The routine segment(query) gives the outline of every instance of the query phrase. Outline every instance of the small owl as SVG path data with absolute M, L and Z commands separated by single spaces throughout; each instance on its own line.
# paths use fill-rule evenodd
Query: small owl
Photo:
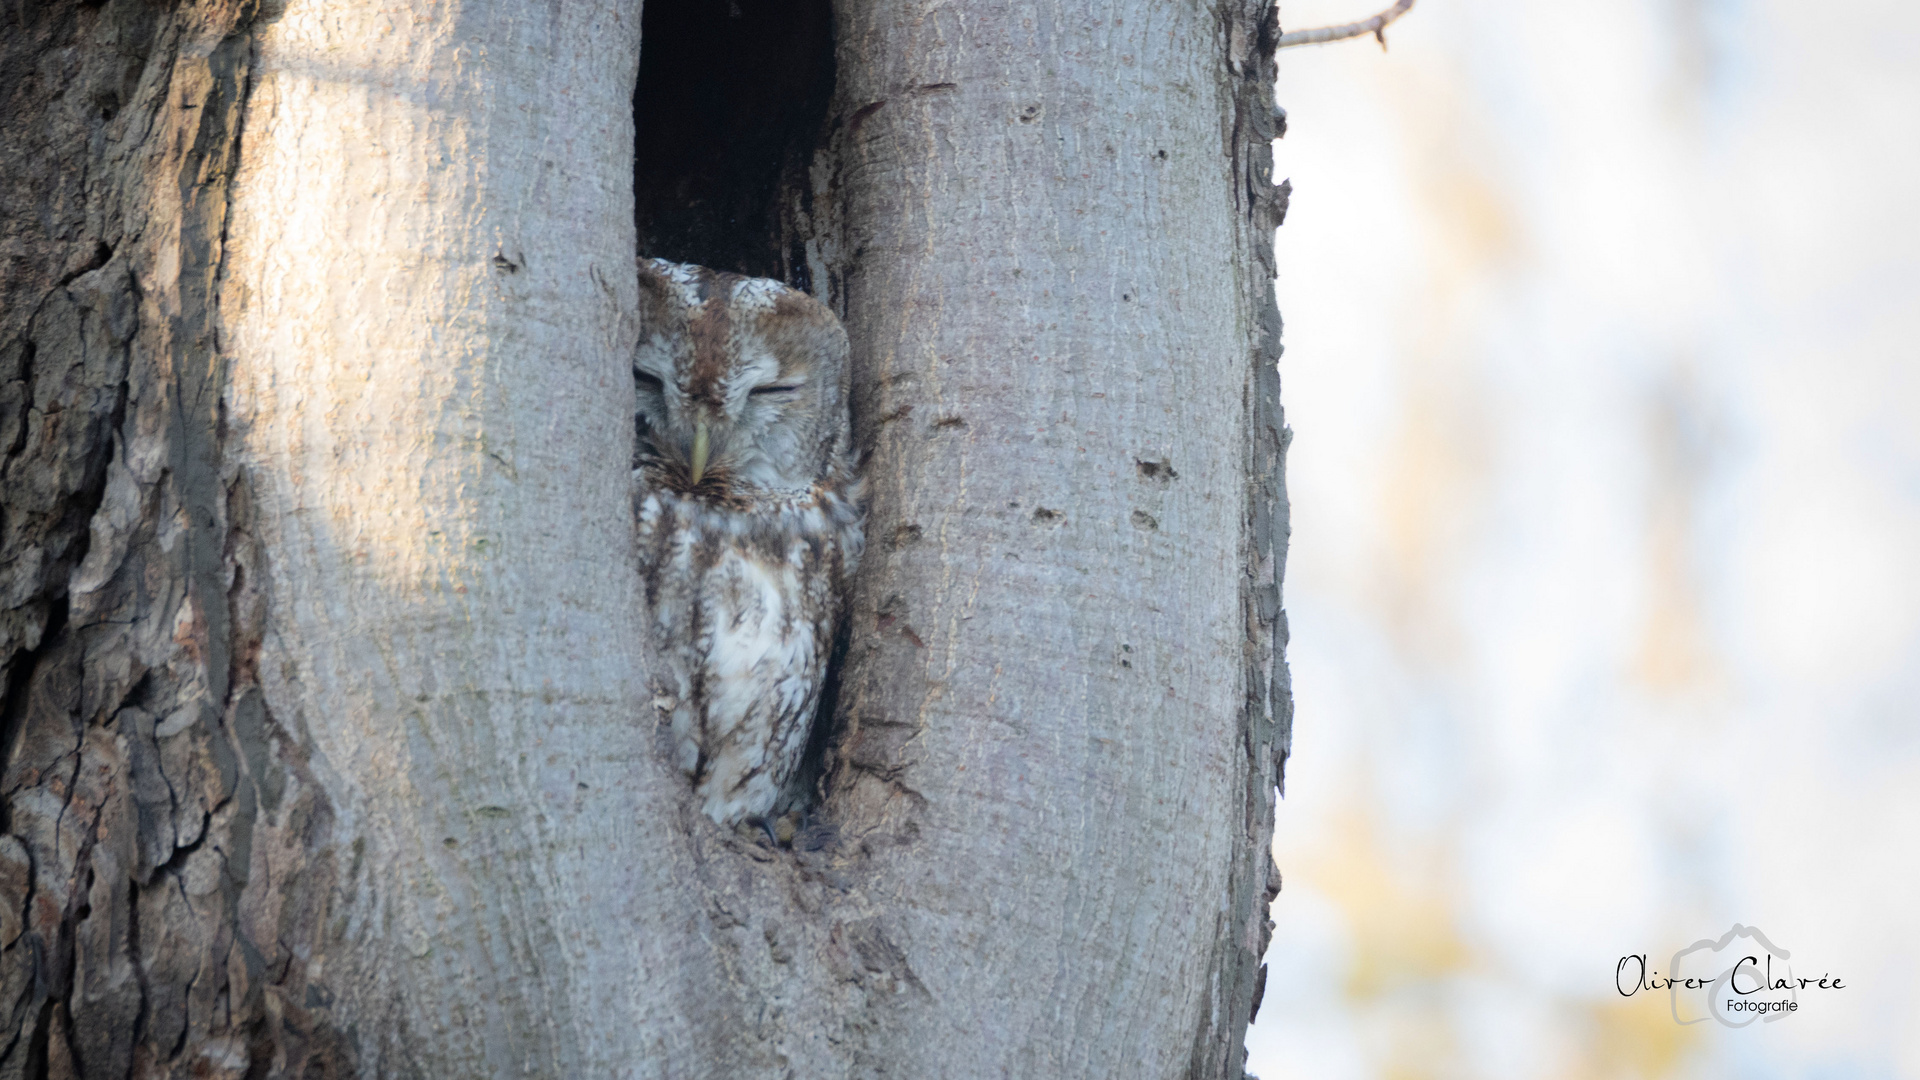
M 674 759 L 691 780 L 704 814 L 725 825 L 760 819 L 788 808 L 802 793 L 788 790 L 809 738 L 839 615 L 844 580 L 856 566 L 864 543 L 861 493 L 849 452 L 846 333 L 820 302 L 780 283 L 653 259 L 639 263 L 642 333 L 633 363 L 637 392 L 637 467 L 634 472 L 637 542 L 663 708 L 669 708 Z

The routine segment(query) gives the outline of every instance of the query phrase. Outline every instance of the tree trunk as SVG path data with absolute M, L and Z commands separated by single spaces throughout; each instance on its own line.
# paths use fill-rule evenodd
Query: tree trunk
M 0 862 L 0 1075 L 1238 1076 L 1271 898 L 1267 844 L 1291 711 L 1275 637 L 1285 531 L 1269 237 L 1284 203 L 1267 178 L 1272 25 L 1249 3 L 1182 11 L 1138 0 L 1093 10 L 837 3 L 830 65 L 793 66 L 825 115 L 748 131 L 765 96 L 724 115 L 640 94 L 639 193 L 631 95 L 642 37 L 638 5 L 200 3 L 109 2 L 4 13 L 6 277 L 0 325 L 0 623 L 6 759 Z M 825 743 L 815 843 L 779 849 L 708 823 L 664 755 L 647 696 L 628 495 L 636 250 L 809 283 L 844 316 L 855 348 L 855 436 L 868 453 L 870 552 L 849 602 L 850 638 Z M 707 167 L 701 183 L 662 181 L 663 132 L 756 148 L 767 168 Z M 828 41 L 824 7 L 791 36 L 752 0 L 724 32 L 780 56 Z
M 1272 294 L 1255 249 L 1271 245 L 1264 196 L 1271 80 L 1260 58 L 1258 9 L 1151 4 L 978 7 L 929 4 L 842 4 L 835 202 L 844 208 L 845 312 L 862 364 L 853 403 L 870 456 L 872 552 L 852 599 L 855 638 L 840 691 L 845 726 L 829 801 L 862 848 L 865 890 L 889 901 L 875 923 L 928 990 L 891 998 L 900 1076 L 939 1075 L 961 1060 L 1007 1075 L 1233 1075 L 1262 951 L 1273 784 L 1269 638 L 1276 388 L 1258 334 Z

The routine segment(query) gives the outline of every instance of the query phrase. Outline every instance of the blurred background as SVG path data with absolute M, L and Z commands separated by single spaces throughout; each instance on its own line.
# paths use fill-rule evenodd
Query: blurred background
M 1282 51 L 1277 98 L 1291 116 L 1276 162 L 1296 188 L 1278 243 L 1294 534 L 1285 588 L 1298 716 L 1274 848 L 1284 876 L 1263 1010 L 1249 1035 L 1250 1071 L 1262 1077 L 1920 1077 L 1920 119 L 1920 12 L 1908 4 L 1859 0 L 1422 0 L 1387 37 Z M 1665 993 L 1616 993 L 1619 958 L 1644 952 L 1662 974 L 1675 951 L 1740 924 L 1761 929 L 1801 975 L 1840 974 L 1846 990 L 1802 992 L 1795 1015 L 1740 1029 L 1674 1023 Z M 1372 15 L 1386 0 L 1283 0 L 1283 27 L 1301 29 Z

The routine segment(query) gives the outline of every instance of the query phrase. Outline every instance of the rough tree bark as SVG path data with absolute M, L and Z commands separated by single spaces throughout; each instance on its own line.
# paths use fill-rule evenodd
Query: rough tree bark
M 1273 797 L 1290 725 L 1279 598 L 1286 530 L 1269 240 L 1286 198 L 1267 175 L 1274 25 L 1259 4 L 952 5 L 841 0 L 832 8 L 834 87 L 815 149 L 782 167 L 755 242 L 635 226 L 632 93 L 641 40 L 639 5 L 562 0 L 540 8 L 465 0 L 333 4 L 111 1 L 0 10 L 0 192 L 6 272 L 0 338 L 0 644 L 5 760 L 0 848 L 0 1076 L 1237 1076 L 1267 934 Z M 855 434 L 868 453 L 873 512 L 815 815 L 830 841 L 785 852 L 718 829 L 694 812 L 653 731 L 627 535 L 635 248 L 809 283 L 844 315 L 855 346 Z

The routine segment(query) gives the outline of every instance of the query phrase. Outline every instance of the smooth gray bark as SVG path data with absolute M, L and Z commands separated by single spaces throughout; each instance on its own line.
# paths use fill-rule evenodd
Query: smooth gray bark
M 862 364 L 854 404 L 871 457 L 873 551 L 852 602 L 856 637 L 840 698 L 846 726 L 830 801 L 864 849 L 862 888 L 889 901 L 879 923 L 929 993 L 894 997 L 902 1075 L 931 1075 L 968 1058 L 986 1075 L 1237 1075 L 1238 1034 L 1265 939 L 1265 893 L 1274 778 L 1270 708 L 1276 393 L 1262 331 L 1270 280 L 1254 253 L 1271 237 L 1266 187 L 1270 70 L 1263 62 L 1258 8 L 1152 4 L 962 6 L 841 4 L 835 191 L 844 215 L 845 309 Z
M 477 2 L 415 7 L 109 3 L 4 13 L 5 102 L 6 308 L 0 315 L 0 650 L 7 755 L 0 857 L 0 1076 L 1238 1076 L 1274 887 L 1267 846 L 1291 711 L 1277 642 L 1285 528 L 1269 238 L 1285 201 L 1267 176 L 1272 28 L 1260 6 L 837 4 L 838 87 L 801 224 L 813 280 L 848 323 L 873 510 L 814 842 L 779 851 L 706 822 L 662 756 L 645 699 L 625 501 L 633 202 L 624 98 L 637 58 L 638 10 L 568 1 L 539 10 Z

